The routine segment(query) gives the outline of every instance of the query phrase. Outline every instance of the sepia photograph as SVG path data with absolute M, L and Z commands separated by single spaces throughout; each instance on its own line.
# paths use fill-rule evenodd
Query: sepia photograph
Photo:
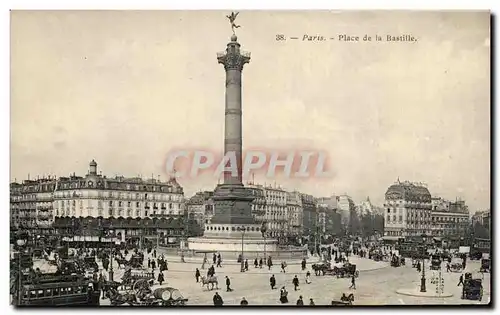
M 449 11 L 371 10 L 228 10 L 11 10 L 10 15 L 10 293 L 11 307 L 244 306 L 315 307 L 400 306 L 491 306 L 491 107 L 491 12 L 485 10 Z

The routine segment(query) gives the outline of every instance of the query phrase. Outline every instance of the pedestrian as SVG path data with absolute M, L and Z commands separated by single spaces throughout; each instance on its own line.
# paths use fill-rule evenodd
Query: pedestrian
M 215 306 L 221 306 L 223 305 L 223 301 L 222 297 L 217 293 L 219 292 L 216 292 L 213 298 L 214 307 Z
M 263 259 L 261 258 L 260 257 L 259 264 L 260 269 L 262 269 L 263 265 Z
M 292 282 L 294 286 L 294 290 L 297 291 L 297 289 L 299 286 L 299 280 L 296 274 L 294 278 L 293 278 Z
M 284 286 L 283 286 L 280 291 L 280 302 L 283 304 L 288 303 L 288 299 L 287 296 L 288 292 L 286 290 Z
M 281 264 L 281 270 L 282 268 L 281 272 L 286 273 L 285 267 L 285 263 L 283 261 Z
M 156 266 L 156 262 L 154 260 L 152 261 L 151 262 L 151 267 L 154 273 L 154 271 Z
M 450 263 L 447 263 L 446 267 L 446 271 L 449 272 L 451 272 Z
M 148 268 L 151 268 L 151 261 L 149 257 L 148 260 Z
M 271 270 L 271 268 L 273 265 L 271 256 L 269 256 L 268 259 L 267 263 L 268 269 L 269 270 Z
M 302 306 L 304 305 L 303 301 L 303 297 L 301 296 L 299 296 L 299 298 L 296 303 L 297 306 Z
M 160 270 L 158 277 L 158 281 L 161 287 L 162 283 L 166 280 L 164 280 L 164 276 L 162 272 Z
M 217 257 L 215 253 L 213 255 L 213 264 L 216 264 L 217 260 Z
M 248 271 L 249 270 L 248 259 L 246 259 L 244 264 L 245 270 L 246 271 Z
M 198 268 L 196 268 L 195 275 L 196 281 L 198 284 L 199 280 L 200 276 L 201 276 L 200 272 Z
M 351 279 L 351 287 L 350 285 L 349 289 L 356 289 L 355 278 L 354 274 Z
M 274 275 L 273 274 L 270 278 L 270 285 L 272 290 L 274 289 L 276 284 L 276 280 Z
M 311 274 L 309 270 L 308 270 L 306 274 L 305 280 L 306 284 L 310 284 L 311 282 Z
M 222 267 L 221 264 L 221 257 L 219 253 L 217 260 L 217 267 Z
M 459 282 L 457 286 L 463 285 L 464 284 L 463 280 L 464 280 L 463 274 L 462 274 L 459 279 Z
M 302 270 L 305 270 L 306 268 L 306 262 L 305 258 L 304 258 L 301 263 Z
M 315 304 L 312 297 L 311 299 L 310 297 L 310 301 L 309 306 L 315 306 Z
M 233 291 L 230 287 L 231 283 L 229 278 L 230 277 L 226 276 L 226 284 L 227 292 L 229 292 Z
M 240 305 L 245 306 L 249 305 L 248 304 L 248 301 L 244 298 L 246 297 L 243 297 L 240 303 Z
M 254 268 L 258 268 L 258 262 L 257 258 L 255 258 L 254 263 Z

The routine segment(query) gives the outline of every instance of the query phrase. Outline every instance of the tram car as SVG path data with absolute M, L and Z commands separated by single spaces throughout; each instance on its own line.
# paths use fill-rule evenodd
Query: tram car
M 94 289 L 92 283 L 87 281 L 81 281 L 77 282 L 69 281 L 34 284 L 27 284 L 22 286 L 21 291 L 14 304 L 17 306 L 75 306 L 80 305 L 95 306 L 99 306 L 100 291 Z

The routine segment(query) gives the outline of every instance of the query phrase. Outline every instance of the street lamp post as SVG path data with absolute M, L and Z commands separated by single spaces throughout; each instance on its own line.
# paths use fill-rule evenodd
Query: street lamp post
M 266 263 L 266 235 L 267 231 L 266 222 L 263 222 L 261 228 L 261 232 L 264 239 L 264 263 Z
M 245 271 L 244 260 L 244 237 L 246 229 L 244 226 L 242 226 L 238 228 L 242 233 L 242 238 L 241 243 L 242 241 L 241 254 L 241 268 L 240 272 L 244 272 Z
M 110 263 L 109 276 L 109 281 L 113 281 L 114 272 L 113 269 L 113 240 L 111 240 L 110 245 Z
M 426 235 L 424 234 L 422 234 L 423 245 L 422 252 L 423 250 L 422 261 L 422 270 L 421 285 L 420 292 L 426 293 L 426 287 L 425 268 L 425 258 L 427 250 L 426 241 Z

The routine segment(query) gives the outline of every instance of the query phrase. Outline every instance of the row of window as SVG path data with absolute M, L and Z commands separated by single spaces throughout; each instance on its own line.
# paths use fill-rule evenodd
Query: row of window
M 126 199 L 151 200 L 155 200 L 162 201 L 160 200 L 169 201 L 182 200 L 182 195 L 178 194 L 159 194 L 137 193 L 111 192 L 113 191 L 106 192 L 98 191 L 97 194 L 94 192 L 85 192 L 85 193 L 73 191 L 65 191 L 63 192 L 57 192 L 53 195 L 57 198 L 71 198 L 74 196 L 85 196 L 90 197 L 95 196 L 99 198 L 109 198 Z
M 140 210 L 133 211 L 129 209 L 125 211 L 121 210 L 110 209 L 106 212 L 109 216 L 124 217 L 126 213 L 126 217 L 132 217 L 132 214 L 135 213 L 135 217 L 142 217 Z M 170 210 L 171 211 L 154 211 L 150 212 L 148 211 L 144 211 L 144 216 L 146 217 L 150 215 L 150 214 L 154 216 L 159 215 L 164 216 L 177 214 L 178 212 Z M 56 209 L 56 216 L 76 216 L 76 209 L 69 210 L 69 209 L 59 211 L 59 209 Z M 97 209 L 97 216 L 103 216 L 105 212 L 103 209 Z M 91 209 L 88 210 L 88 215 L 91 216 L 96 212 Z
M 208 231 L 228 231 L 230 230 L 229 227 L 220 227 L 207 226 L 206 229 Z M 246 227 L 246 231 L 257 231 L 257 232 L 261 229 L 258 227 Z M 231 231 L 239 231 L 239 229 L 234 227 L 231 227 Z

